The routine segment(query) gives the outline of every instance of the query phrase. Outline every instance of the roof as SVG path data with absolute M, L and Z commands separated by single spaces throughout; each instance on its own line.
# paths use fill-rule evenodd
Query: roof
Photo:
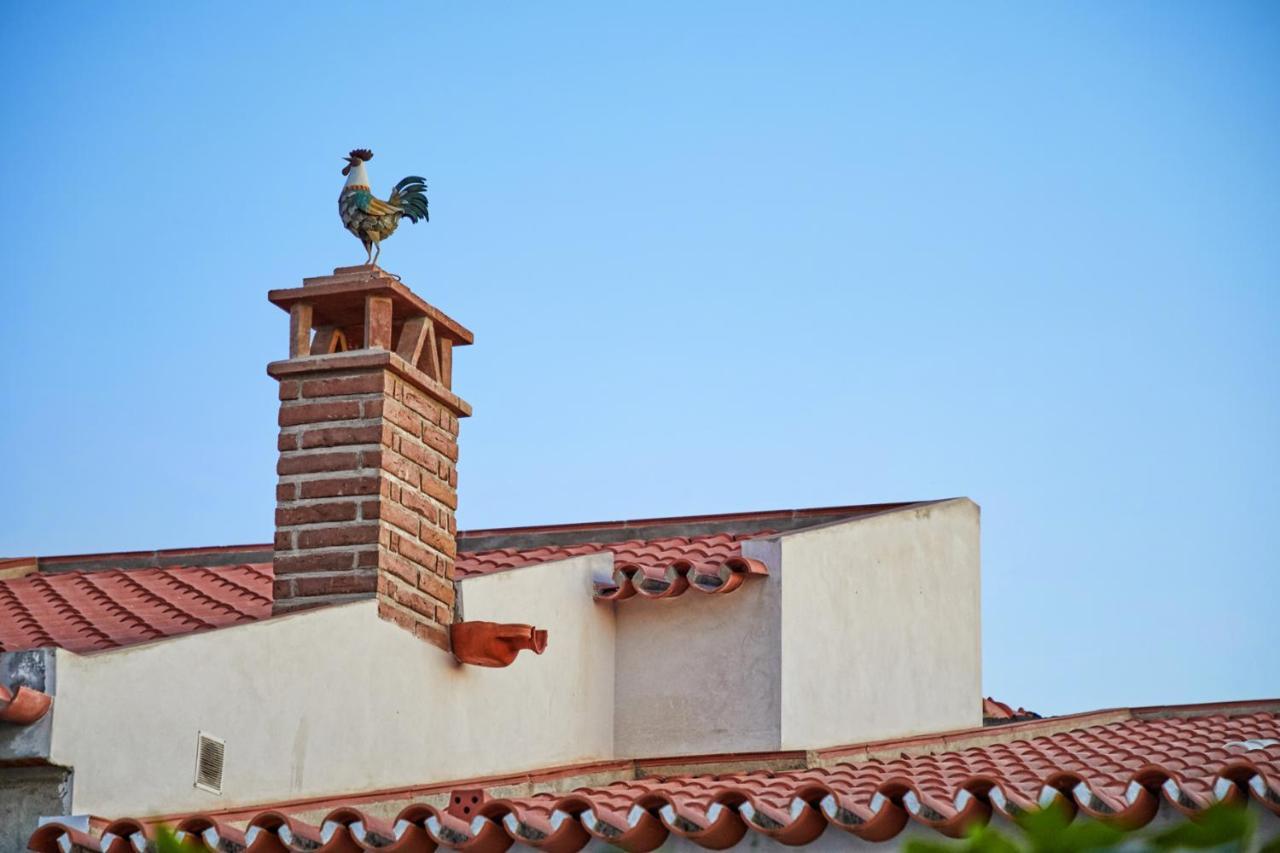
M 241 842 L 244 832 L 277 837 L 286 848 L 326 851 L 375 848 L 397 842 L 397 851 L 428 851 L 440 847 L 484 852 L 503 850 L 514 840 L 531 847 L 559 851 L 577 851 L 595 838 L 626 849 L 654 849 L 674 833 L 712 850 L 732 845 L 751 832 L 791 845 L 810 843 L 826 832 L 847 832 L 865 841 L 888 841 L 913 822 L 952 837 L 997 812 L 1009 816 L 1057 797 L 1082 814 L 1133 828 L 1149 823 L 1162 807 L 1191 815 L 1220 799 L 1250 800 L 1280 815 L 1280 699 L 1262 702 L 1115 710 L 812 752 L 778 754 L 805 764 L 794 768 L 643 776 L 643 762 L 630 762 L 632 778 L 568 791 L 506 795 L 479 780 L 446 789 L 390 813 L 369 801 L 310 803 L 234 815 L 188 816 L 174 822 L 213 847 L 221 838 Z M 30 840 L 33 851 L 56 850 L 61 836 L 78 837 L 86 850 L 105 849 L 107 843 L 53 824 L 37 831 Z M 105 828 L 125 836 L 144 827 L 141 821 L 119 820 Z M 731 764 L 734 756 L 718 756 L 719 764 Z
M 0 652 L 55 646 L 78 652 L 97 651 L 266 618 L 272 611 L 272 544 L 38 558 L 34 560 L 0 561 Z M 597 584 L 597 599 L 668 598 L 691 590 L 726 593 L 766 571 L 762 563 L 742 556 L 743 541 L 849 518 L 867 516 L 923 504 L 879 504 L 494 529 L 459 532 L 456 575 L 459 580 L 588 554 L 613 553 L 615 569 L 612 581 Z
M 984 723 L 990 725 L 1041 718 L 1041 715 L 1021 707 L 1015 710 L 1012 706 L 989 697 L 983 699 L 983 713 Z
M 586 543 L 566 546 L 546 545 L 525 549 L 507 548 L 459 555 L 457 575 L 460 579 L 585 555 L 607 552 L 614 554 L 614 570 L 611 582 L 597 584 L 595 597 L 600 600 L 621 600 L 638 595 L 645 598 L 677 597 L 690 589 L 710 593 L 731 593 L 747 578 L 767 574 L 764 563 L 743 557 L 742 541 L 774 533 L 769 530 L 751 534 L 721 533 L 703 536 L 676 536 L 645 540 L 637 539 L 606 543 Z
M 60 647 L 76 652 L 98 651 L 265 618 L 271 614 L 273 570 L 271 564 L 246 564 L 220 567 L 180 567 L 32 573 L 0 583 L 0 652 L 43 647 Z

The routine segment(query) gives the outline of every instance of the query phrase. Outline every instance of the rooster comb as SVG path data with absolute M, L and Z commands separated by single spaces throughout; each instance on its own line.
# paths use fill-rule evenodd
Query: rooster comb
M 371 160 L 373 156 L 373 152 L 368 149 L 355 149 L 350 152 L 349 157 L 356 160 L 367 161 Z

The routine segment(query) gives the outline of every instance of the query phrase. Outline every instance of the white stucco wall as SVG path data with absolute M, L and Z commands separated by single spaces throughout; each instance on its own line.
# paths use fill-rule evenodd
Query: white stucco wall
M 617 675 L 615 718 L 615 750 L 618 757 L 640 757 L 775 750 L 780 746 L 780 586 L 773 543 L 761 543 L 757 553 L 748 554 L 770 564 L 771 575 L 748 581 L 729 595 L 708 595 L 692 590 L 669 600 L 630 599 L 617 603 Z
M 78 813 L 144 816 L 388 788 L 611 758 L 613 737 L 614 629 L 612 613 L 591 603 L 591 574 L 609 569 L 610 557 L 595 555 L 462 582 L 466 618 L 529 623 L 550 631 L 544 655 L 523 652 L 508 669 L 460 666 L 451 656 L 377 617 L 373 600 L 87 656 L 58 652 L 57 712 L 52 745 L 53 760 L 75 767 L 73 810 Z M 198 730 L 226 739 L 225 783 L 221 797 L 192 787 Z
M 550 631 L 546 654 L 523 653 L 505 670 L 460 666 L 450 655 L 377 618 L 373 600 L 87 656 L 59 652 L 52 759 L 74 768 L 74 812 L 140 816 L 217 809 L 426 784 L 617 758 L 804 749 L 980 725 L 979 511 L 963 499 L 871 516 L 743 543 L 746 555 L 764 561 L 771 573 L 725 596 L 690 592 L 668 601 L 633 599 L 609 606 L 592 602 L 592 577 L 609 575 L 613 557 L 600 554 L 464 580 L 460 586 L 463 618 L 528 623 Z M 227 740 L 224 792 L 220 797 L 192 787 L 198 730 Z
M 981 725 L 981 677 L 979 507 L 968 499 L 957 499 L 781 535 L 781 749 L 804 749 Z

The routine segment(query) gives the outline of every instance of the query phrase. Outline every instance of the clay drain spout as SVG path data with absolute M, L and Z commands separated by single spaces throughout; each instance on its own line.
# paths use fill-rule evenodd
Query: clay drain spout
M 504 624 L 482 621 L 456 622 L 449 627 L 453 654 L 461 663 L 491 667 L 505 667 L 511 664 L 521 650 L 529 650 L 541 655 L 547 645 L 547 631 L 523 624 Z

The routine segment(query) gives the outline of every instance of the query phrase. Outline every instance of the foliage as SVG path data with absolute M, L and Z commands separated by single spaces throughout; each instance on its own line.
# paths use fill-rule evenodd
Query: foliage
M 1069 809 L 1059 802 L 1046 808 L 1025 814 L 1017 822 L 1021 834 L 1008 835 L 988 825 L 976 826 L 964 841 L 946 842 L 911 839 L 904 846 L 907 853 L 1074 853 L 1078 851 L 1151 851 L 1192 850 L 1253 851 L 1254 815 L 1241 806 L 1219 803 L 1205 810 L 1197 819 L 1157 831 L 1128 833 L 1107 824 L 1089 820 L 1073 821 Z M 1280 837 L 1257 849 L 1262 853 L 1280 853 Z
M 903 847 L 909 853 L 1076 853 L 1080 851 L 1116 851 L 1120 853 L 1155 853 L 1177 850 L 1214 850 L 1244 853 L 1280 853 L 1280 836 L 1260 847 L 1253 847 L 1256 818 L 1244 807 L 1222 803 L 1207 808 L 1198 819 L 1157 831 L 1128 833 L 1107 824 L 1086 820 L 1073 821 L 1070 811 L 1059 802 L 1044 809 L 1027 813 L 1017 821 L 1022 835 L 1012 837 L 988 825 L 976 826 L 963 841 L 908 840 Z M 154 846 L 156 853 L 201 853 L 203 846 L 192 840 L 179 840 L 172 830 L 160 825 L 156 831 Z
M 164 826 L 159 826 L 156 830 L 154 845 L 156 853 L 202 853 L 206 849 L 201 845 L 191 840 L 179 840 L 173 831 Z

